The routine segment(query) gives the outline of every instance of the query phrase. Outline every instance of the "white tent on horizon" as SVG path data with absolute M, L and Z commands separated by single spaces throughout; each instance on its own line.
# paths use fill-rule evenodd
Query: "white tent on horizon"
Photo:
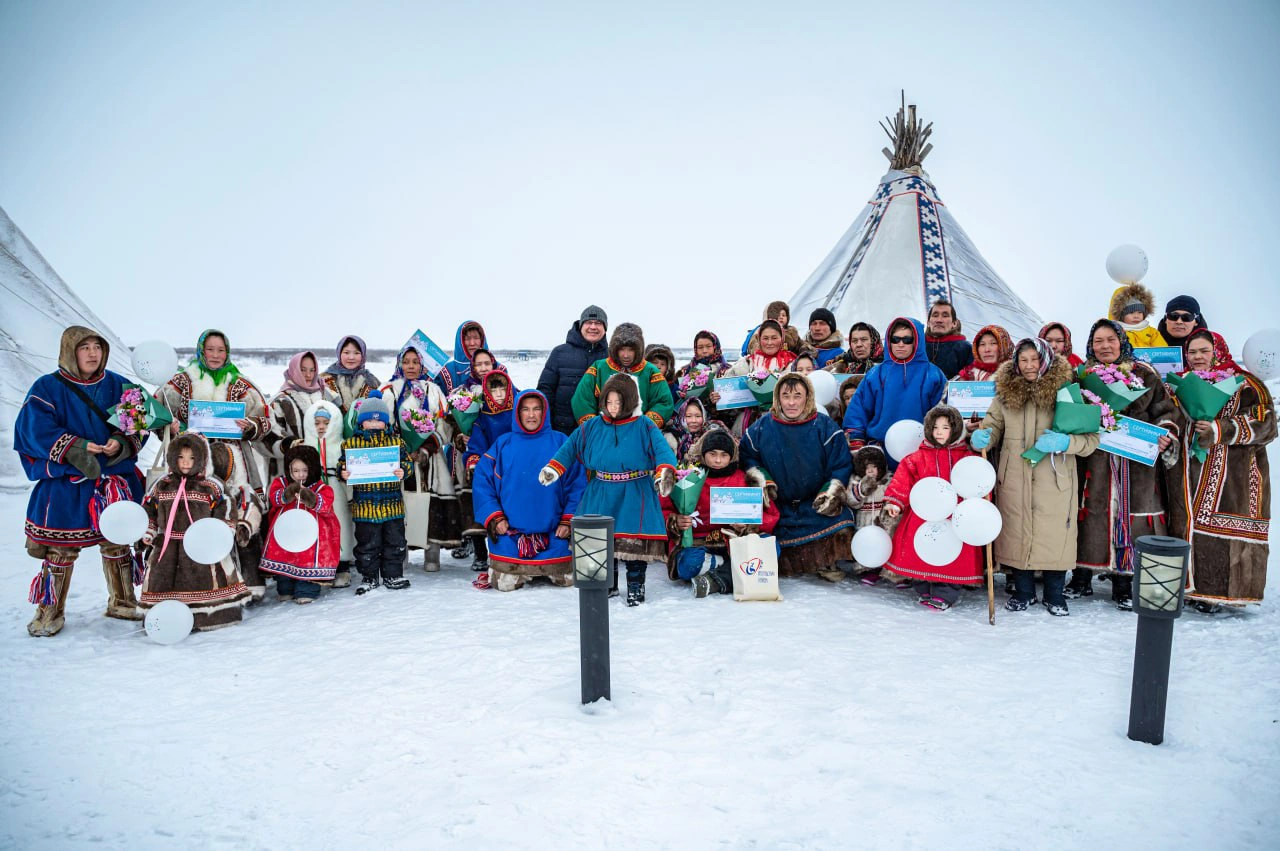
M 984 259 L 939 196 L 935 186 L 920 165 L 933 146 L 925 144 L 933 125 L 922 126 L 915 116 L 915 106 L 903 106 L 888 132 L 896 150 L 883 149 L 892 166 L 850 228 L 790 300 L 793 321 L 803 329 L 812 310 L 825 307 L 834 312 L 841 335 L 855 322 L 864 320 L 883 333 L 888 322 L 901 315 L 926 320 L 929 306 L 940 298 L 950 301 L 970 338 L 981 326 L 1001 324 L 1016 339 L 1037 334 L 1043 323 L 1038 314 L 1017 296 Z
M 0 207 L 0 485 L 11 486 L 25 479 L 13 449 L 14 420 L 28 390 L 37 377 L 56 370 L 62 331 L 71 324 L 91 327 L 107 339 L 111 347 L 110 369 L 127 377 L 133 376 L 129 349 L 89 308 L 61 278 L 4 210 Z

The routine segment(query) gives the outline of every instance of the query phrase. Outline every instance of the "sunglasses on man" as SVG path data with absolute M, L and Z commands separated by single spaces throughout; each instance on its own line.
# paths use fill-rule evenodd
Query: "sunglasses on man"
M 914 343 L 914 336 L 899 336 L 895 335 L 890 337 L 890 342 L 893 344 L 897 344 L 902 345 Z
M 1198 318 L 1198 314 L 1191 313 L 1187 312 L 1175 311 L 1166 314 L 1166 319 L 1170 321 L 1183 322 L 1193 322 Z

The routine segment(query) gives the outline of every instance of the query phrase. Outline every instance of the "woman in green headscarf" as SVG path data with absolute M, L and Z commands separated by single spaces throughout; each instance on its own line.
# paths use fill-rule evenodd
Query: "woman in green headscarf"
M 241 572 L 255 599 L 260 600 L 265 594 L 265 585 L 257 569 L 263 547 L 258 535 L 260 519 L 266 512 L 263 459 L 267 456 L 254 445 L 270 433 L 270 415 L 262 392 L 232 363 L 228 337 L 218 329 L 208 329 L 201 334 L 192 360 L 159 389 L 157 397 L 173 414 L 172 434 L 188 429 L 190 402 L 244 402 L 245 416 L 237 420 L 240 438 L 209 437 L 214 474 L 225 482 L 228 497 L 238 502 L 237 518 L 246 522 L 237 524 L 236 546 Z

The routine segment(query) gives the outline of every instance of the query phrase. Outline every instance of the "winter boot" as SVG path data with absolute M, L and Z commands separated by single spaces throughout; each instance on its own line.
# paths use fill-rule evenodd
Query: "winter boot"
M 837 565 L 832 565 L 831 567 L 817 572 L 820 577 L 829 582 L 836 583 L 843 581 L 845 578 L 845 574 Z
M 1094 592 L 1092 585 L 1092 570 L 1078 567 L 1072 570 L 1070 581 L 1064 589 L 1064 596 L 1069 599 L 1079 599 L 1084 597 L 1093 596 Z
M 461 545 L 453 549 L 450 554 L 454 559 L 461 560 L 473 554 L 473 541 L 472 537 L 463 535 Z
M 355 595 L 364 595 L 379 587 L 379 579 L 376 577 L 364 577 L 356 588 Z
M 1132 598 L 1132 575 L 1116 575 L 1113 580 L 1113 590 L 1112 599 L 1116 604 L 1118 609 L 1125 611 L 1132 611 L 1133 607 Z
M 435 544 L 429 544 L 424 550 L 424 557 L 423 570 L 427 573 L 439 572 L 441 568 L 440 565 L 440 546 Z
M 634 607 L 639 605 L 645 601 L 645 584 L 642 582 L 636 582 L 628 581 L 626 603 L 627 607 Z
M 705 598 L 711 592 L 714 581 L 710 574 L 704 574 L 695 575 L 691 581 L 691 585 L 695 599 Z
M 401 576 L 395 577 L 384 577 L 382 581 L 382 586 L 390 590 L 402 590 L 410 587 L 410 579 Z
M 103 555 L 102 560 L 104 573 L 107 582 L 108 602 L 104 616 L 123 620 L 138 621 L 143 620 L 144 615 L 138 611 L 133 582 L 133 565 L 131 552 L 127 548 L 123 554 Z
M 1060 604 L 1052 604 L 1045 600 L 1044 605 L 1049 614 L 1056 617 L 1069 616 L 1069 612 L 1068 607 L 1065 601 Z
M 1015 596 L 1011 596 L 1007 601 L 1004 607 L 1006 611 L 1013 612 L 1017 612 L 1026 611 L 1029 607 L 1029 605 L 1035 602 L 1034 600 L 1028 601 Z
M 39 605 L 35 616 L 27 627 L 29 635 L 36 637 L 50 637 L 57 634 L 63 628 L 65 621 L 64 616 L 66 601 L 72 569 L 72 565 L 62 566 L 49 565 L 47 561 L 41 570 L 48 570 L 49 582 L 55 598 L 50 603 Z
M 338 569 L 332 582 L 332 587 L 337 588 L 342 588 L 349 587 L 351 583 L 350 574 L 351 566 L 351 562 L 340 562 Z
M 473 542 L 474 552 L 474 557 L 471 565 L 472 571 L 483 571 L 488 569 L 489 565 L 487 542 L 485 538 L 481 537 L 475 537 Z

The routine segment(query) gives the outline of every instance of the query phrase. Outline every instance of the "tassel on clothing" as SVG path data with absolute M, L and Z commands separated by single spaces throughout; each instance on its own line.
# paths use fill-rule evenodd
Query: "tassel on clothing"
M 53 606 L 57 604 L 58 598 L 55 579 L 49 562 L 44 561 L 40 570 L 30 583 L 29 594 L 29 602 L 39 606 Z

